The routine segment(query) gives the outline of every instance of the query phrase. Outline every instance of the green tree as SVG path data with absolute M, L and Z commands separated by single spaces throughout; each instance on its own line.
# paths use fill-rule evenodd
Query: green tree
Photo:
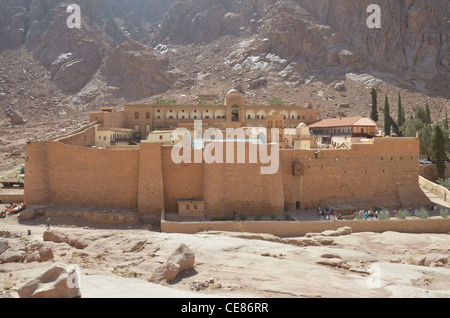
M 283 102 L 282 98 L 278 97 L 273 97 L 273 98 L 269 100 L 269 105 L 272 106 L 285 106 L 285 104 Z
M 445 116 L 443 124 L 444 124 L 445 129 L 449 130 L 448 119 L 448 114 L 447 107 L 445 111 Z
M 402 103 L 400 93 L 398 93 L 398 114 L 397 123 L 398 127 L 400 127 L 404 124 L 405 120 L 405 115 L 404 110 L 402 106 Z
M 428 124 L 428 122 L 426 110 L 418 106 L 416 109 L 414 118 L 420 119 L 424 124 Z
M 390 108 L 387 93 L 385 96 L 384 119 L 384 126 L 385 134 L 386 136 L 391 135 L 392 122 L 391 119 L 390 112 Z
M 402 132 L 400 131 L 399 127 L 395 121 L 392 117 L 390 117 L 390 121 L 391 121 L 392 128 L 394 131 L 398 136 L 402 136 Z
M 377 105 L 377 92 L 375 88 L 373 87 L 371 91 L 372 99 L 372 106 L 370 118 L 374 121 L 377 122 L 379 121 Z
M 425 111 L 426 115 L 426 123 L 428 124 L 432 124 L 431 115 L 430 109 L 428 104 L 427 102 Z
M 415 137 L 419 132 L 420 146 L 420 154 L 430 157 L 431 149 L 432 129 L 431 125 L 426 124 L 419 118 L 412 118 L 414 119 L 407 120 L 404 124 L 400 129 L 404 137 Z
M 434 125 L 433 130 L 432 144 L 431 146 L 432 150 L 431 152 L 433 161 L 434 161 L 437 172 L 439 178 L 445 178 L 446 163 L 445 165 L 446 151 L 446 142 L 442 131 L 439 125 Z
M 450 129 L 447 128 L 445 124 L 445 120 L 442 121 L 435 124 L 438 125 L 439 125 L 441 130 L 444 137 L 445 143 L 445 148 L 447 155 L 450 155 Z

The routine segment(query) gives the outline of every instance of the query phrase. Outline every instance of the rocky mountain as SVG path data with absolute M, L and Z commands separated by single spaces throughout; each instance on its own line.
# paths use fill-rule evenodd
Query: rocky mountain
M 249 103 L 265 103 L 273 96 L 281 97 L 287 103 L 310 104 L 321 109 L 325 117 L 367 115 L 370 111 L 370 87 L 377 86 L 380 109 L 384 102 L 384 94 L 388 94 L 394 103 L 399 92 L 408 116 L 416 106 L 430 105 L 433 118 L 441 119 L 449 105 L 450 91 L 450 3 L 446 0 L 382 0 L 378 2 L 381 10 L 381 28 L 369 28 L 367 24 L 369 0 L 247 0 L 0 0 L 0 108 L 6 116 L 0 117 L 0 142 L 12 147 L 10 142 L 1 138 L 16 128 L 8 114 L 21 113 L 28 126 L 52 122 L 59 128 L 61 122 L 80 123 L 87 119 L 86 113 L 103 105 L 118 106 L 130 101 L 151 102 L 156 95 L 175 99 L 180 103 L 194 103 L 198 94 L 224 94 L 231 88 L 241 89 Z M 66 23 L 71 14 L 67 9 L 70 4 L 79 4 L 82 28 L 69 28 Z M 335 90 L 337 82 L 342 90 Z M 64 129 L 71 129 L 66 123 Z
M 440 91 L 449 91 L 450 55 L 450 2 L 446 0 L 418 1 L 408 0 L 396 1 L 384 0 L 378 2 L 382 10 L 382 27 L 378 29 L 370 29 L 365 26 L 364 11 L 373 1 L 320 0 L 318 1 L 298 1 L 303 6 L 309 10 L 320 22 L 331 27 L 368 62 L 378 67 L 386 66 L 390 70 L 397 72 L 403 77 L 402 82 L 406 84 L 417 84 L 419 89 L 423 86 L 436 93 Z M 363 14 L 350 14 L 355 11 Z

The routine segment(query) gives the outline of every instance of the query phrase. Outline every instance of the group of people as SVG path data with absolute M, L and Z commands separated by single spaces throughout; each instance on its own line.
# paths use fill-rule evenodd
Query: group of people
M 322 220 L 324 219 L 329 220 L 333 220 L 337 221 L 337 220 L 341 219 L 342 216 L 338 212 L 334 210 L 332 206 L 328 206 L 324 209 L 323 209 L 320 207 L 318 207 L 317 211 L 319 216 L 321 219 Z
M 342 219 L 342 214 L 334 210 L 333 206 L 328 206 L 325 208 L 318 207 L 317 210 L 318 216 L 319 216 L 321 220 L 332 220 L 336 221 Z M 388 211 L 376 210 L 370 209 L 368 210 L 360 210 L 357 212 L 353 212 L 353 214 L 367 220 L 372 219 L 378 219 L 379 214 L 384 213 L 389 213 Z M 397 210 L 393 210 L 395 216 L 397 214 Z
M 371 209 L 367 211 L 363 210 L 360 210 L 358 213 L 359 216 L 364 218 L 365 220 L 372 219 L 378 219 L 379 212 L 380 213 L 390 213 L 386 211 L 377 211 L 379 210 L 373 211 L 373 209 Z M 395 215 L 396 214 L 396 210 L 394 210 Z

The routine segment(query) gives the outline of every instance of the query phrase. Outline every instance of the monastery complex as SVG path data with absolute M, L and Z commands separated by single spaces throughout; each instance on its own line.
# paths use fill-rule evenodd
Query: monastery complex
M 160 221 L 162 212 L 174 214 L 181 219 L 207 219 L 237 215 L 256 216 L 282 216 L 284 211 L 331 205 L 339 205 L 357 208 L 380 207 L 411 207 L 430 203 L 419 187 L 419 140 L 415 138 L 398 138 L 382 136 L 376 123 L 365 117 L 322 119 L 319 109 L 295 106 L 264 106 L 246 105 L 244 97 L 237 91 L 233 90 L 227 94 L 223 105 L 124 105 L 123 110 L 105 108 L 90 114 L 90 124 L 69 135 L 48 141 L 27 142 L 26 150 L 25 203 L 30 206 L 52 204 L 56 206 L 78 206 L 129 209 L 138 211 L 144 221 Z M 202 123 L 200 135 L 205 136 L 209 128 L 220 129 L 224 139 L 233 141 L 233 159 L 240 149 L 245 149 L 245 161 L 207 163 L 206 160 L 175 163 L 172 157 L 175 145 L 187 139 L 195 146 L 195 120 Z M 261 160 L 254 162 L 249 158 L 252 146 L 259 148 L 272 142 L 270 131 L 278 127 L 279 137 L 278 169 L 273 174 L 261 174 L 261 168 L 268 165 Z M 229 135 L 228 129 L 245 129 L 252 133 L 242 136 Z M 200 147 L 193 147 L 192 156 L 205 152 L 207 143 L 204 139 Z M 177 134 L 172 131 L 182 128 L 190 134 Z M 262 137 L 261 129 L 267 129 L 266 138 Z M 226 154 L 230 149 L 224 147 Z

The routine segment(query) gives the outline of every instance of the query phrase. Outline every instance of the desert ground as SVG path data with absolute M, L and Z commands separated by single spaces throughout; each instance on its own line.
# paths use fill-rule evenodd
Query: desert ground
M 25 259 L 20 262 L 4 263 L 0 265 L 0 296 L 6 298 L 19 298 L 17 290 L 27 282 L 57 262 L 79 266 L 81 273 L 79 281 L 83 298 L 296 298 L 450 298 L 450 234 L 404 234 L 393 232 L 376 233 L 370 232 L 335 236 L 326 245 L 316 244 L 299 246 L 293 243 L 299 238 L 282 238 L 264 234 L 217 232 L 204 232 L 193 235 L 164 233 L 146 228 L 95 229 L 93 225 L 61 225 L 52 225 L 50 231 L 63 238 L 65 243 L 44 240 L 43 235 L 46 230 L 44 217 L 29 221 L 20 222 L 15 214 L 0 220 L 0 242 L 6 242 L 9 250 L 21 252 Z M 179 274 L 175 281 L 156 280 L 155 275 L 181 243 L 186 244 L 195 254 L 194 267 Z M 39 251 L 44 248 L 52 250 L 53 258 L 44 262 L 38 259 Z

